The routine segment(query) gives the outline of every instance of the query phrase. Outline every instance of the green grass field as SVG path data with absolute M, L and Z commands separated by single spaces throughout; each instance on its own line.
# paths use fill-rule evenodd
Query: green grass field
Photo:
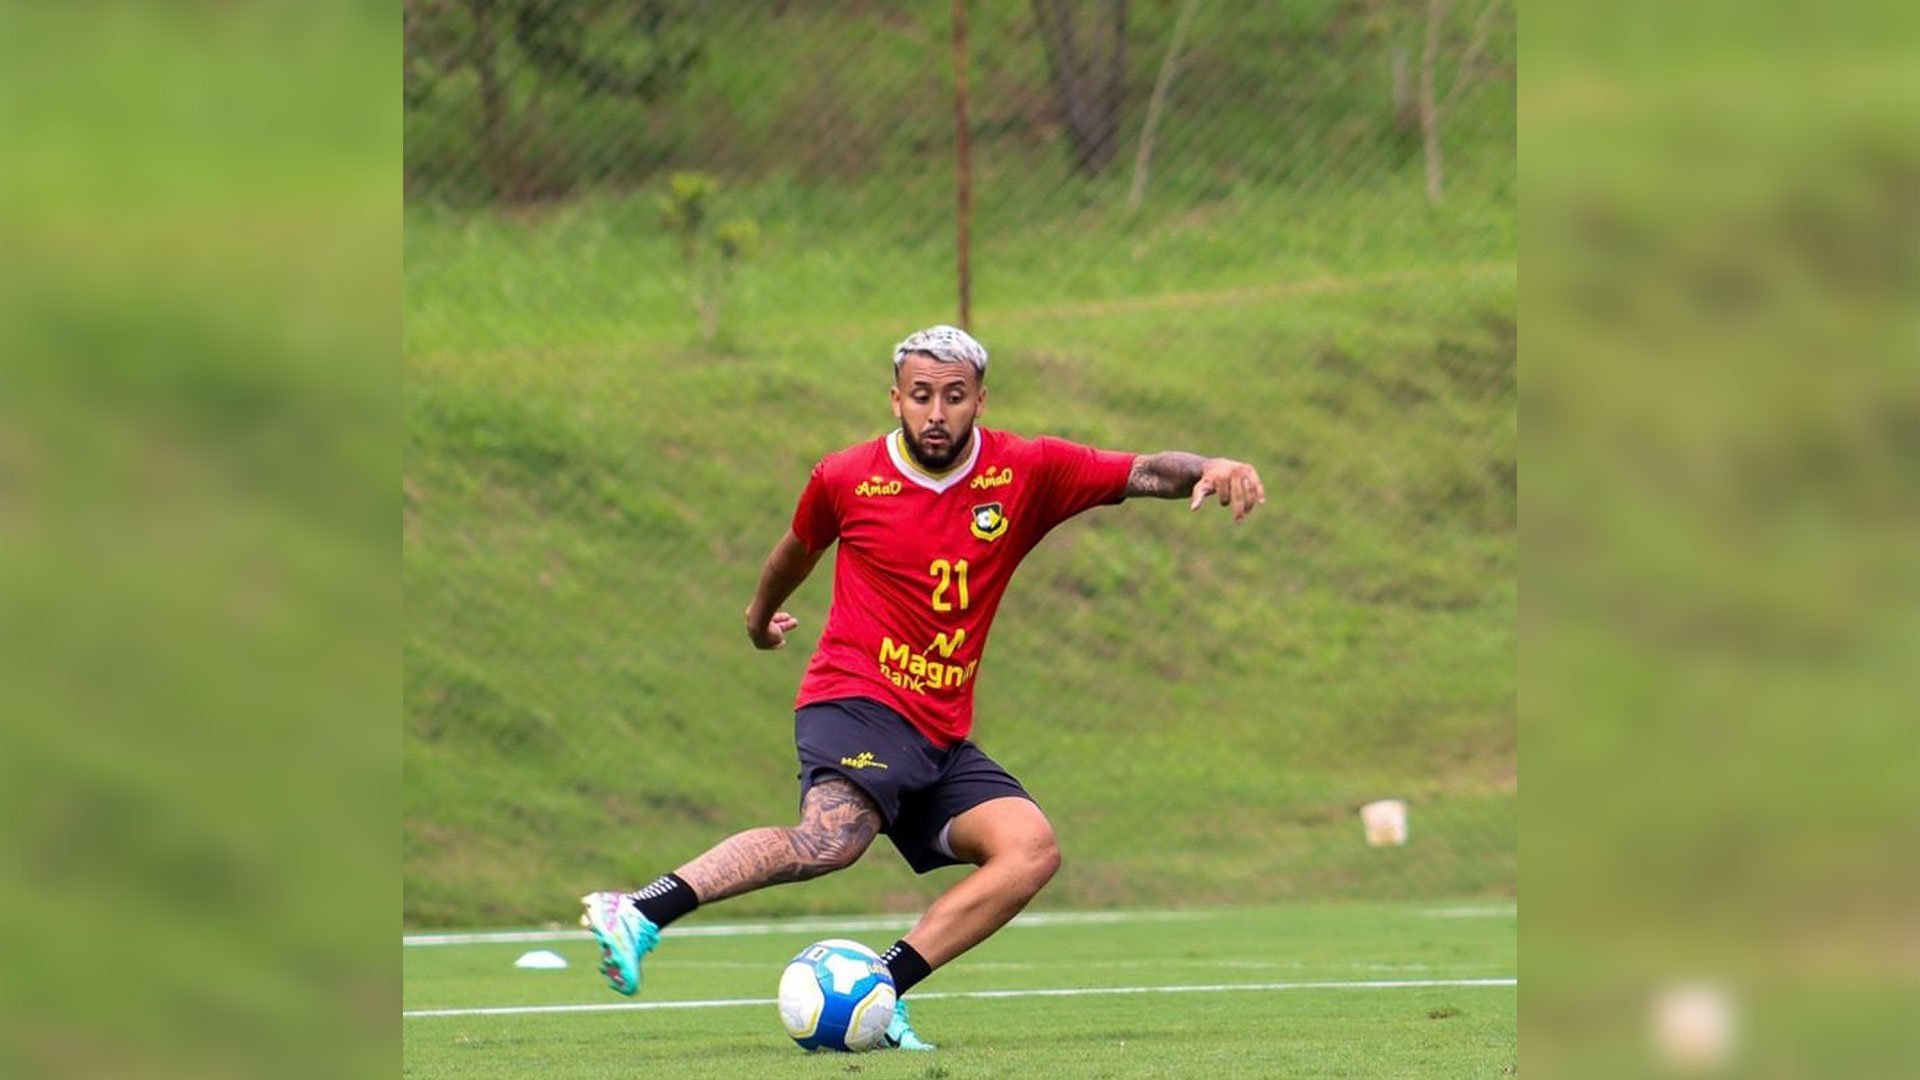
M 1473 251 L 1450 251 L 1420 231 L 1346 258 L 1318 245 L 1358 212 L 1343 195 L 1286 198 L 1251 192 L 1196 220 L 1140 228 L 1131 241 L 1180 293 L 1155 292 L 1147 278 L 1091 293 L 1044 280 L 1063 253 L 1045 228 L 1000 237 L 990 265 L 1021 275 L 1022 303 L 983 303 L 975 323 L 996 356 L 987 424 L 1126 449 L 1194 448 L 1256 462 L 1273 498 L 1245 527 L 1153 502 L 1094 512 L 1060 530 L 1030 558 L 1008 596 L 978 691 L 979 738 L 1061 819 L 1070 862 L 1055 887 L 1072 906 L 1510 894 L 1513 884 L 1516 431 L 1512 267 L 1482 215 L 1434 216 L 1430 228 L 1481 239 Z M 637 198 L 570 204 L 534 222 L 410 214 L 405 500 L 408 925 L 509 925 L 547 917 L 542 893 L 633 885 L 696 854 L 726 832 L 792 815 L 790 701 L 830 595 L 830 561 L 791 601 L 804 625 L 785 654 L 748 649 L 738 619 L 810 465 L 821 455 L 887 429 L 885 352 L 906 330 L 941 318 L 937 274 L 920 277 L 925 297 L 886 292 L 855 302 L 807 280 L 848 281 L 847 265 L 887 263 L 885 242 L 858 230 L 764 251 L 732 314 L 734 345 L 708 352 L 688 342 L 689 319 L 636 298 L 663 285 Z M 919 907 L 934 895 L 925 879 L 866 869 L 803 894 L 750 898 L 754 915 Z M 1389 865 L 1355 844 L 1354 807 L 1385 794 L 1412 799 L 1428 837 Z M 1269 232 L 1302 261 L 1255 284 L 1181 247 Z M 1186 875 L 1179 891 L 1154 891 L 1169 866 Z
M 1050 913 L 1018 921 L 914 990 L 915 1029 L 941 1047 L 933 1054 L 807 1055 L 783 1034 L 771 1000 L 784 961 L 815 939 L 845 935 L 883 949 L 912 919 L 830 919 L 744 925 L 696 916 L 676 927 L 646 964 L 644 992 L 631 1002 L 610 992 L 597 972 L 597 949 L 583 932 L 559 932 L 553 940 L 417 945 L 404 949 L 405 1072 L 408 1077 L 607 1076 L 733 1077 L 1248 1076 L 1447 1078 L 1511 1074 L 1516 1058 L 1516 988 L 1475 982 L 1511 980 L 1515 973 L 1515 908 L 1509 902 L 1475 900 L 1456 903 L 1358 903 L 1160 912 Z M 512 963 L 522 952 L 544 947 L 570 963 L 565 971 L 519 971 Z M 440 1010 L 586 1006 L 578 1011 L 436 1015 Z

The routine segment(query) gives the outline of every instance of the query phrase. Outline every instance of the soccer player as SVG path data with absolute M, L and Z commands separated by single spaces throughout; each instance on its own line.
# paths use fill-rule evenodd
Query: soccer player
M 898 430 L 827 456 L 813 468 L 787 533 L 774 545 L 745 616 L 747 636 L 761 650 L 781 649 L 799 622 L 782 607 L 829 547 L 838 544 L 833 596 L 823 633 L 798 690 L 795 725 L 802 797 L 798 825 L 744 830 L 635 892 L 597 892 L 584 897 L 583 921 L 603 950 L 602 972 L 616 991 L 631 996 L 640 988 L 640 959 L 657 946 L 660 930 L 700 906 L 767 886 L 809 879 L 850 866 L 884 833 L 916 873 L 963 863 L 978 868 L 946 891 L 884 956 L 900 995 L 1010 921 L 1053 876 L 1061 858 L 1049 821 L 1017 780 L 969 740 L 974 687 L 992 621 L 1015 567 L 1054 527 L 1083 511 L 1134 496 L 1189 499 L 1194 510 L 1212 495 L 1240 521 L 1265 498 L 1256 469 L 1242 462 L 1175 451 L 1140 455 L 1099 450 L 1050 437 L 1028 439 L 975 425 L 986 404 L 987 350 L 960 329 L 938 325 L 910 335 L 894 350 L 891 399 Z M 886 1034 L 896 1048 L 933 1049 L 912 1031 L 903 999 Z

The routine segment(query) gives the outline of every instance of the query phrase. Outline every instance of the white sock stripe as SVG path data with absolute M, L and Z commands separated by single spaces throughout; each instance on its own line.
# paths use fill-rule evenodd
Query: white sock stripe
M 666 894 L 674 888 L 676 883 L 667 877 L 663 877 L 631 894 L 637 900 L 654 899 Z

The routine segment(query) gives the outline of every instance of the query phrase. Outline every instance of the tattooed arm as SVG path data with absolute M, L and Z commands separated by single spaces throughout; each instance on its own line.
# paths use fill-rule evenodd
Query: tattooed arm
M 865 851 L 882 826 L 880 813 L 870 798 L 849 780 L 836 776 L 817 783 L 806 792 L 800 824 L 793 828 L 765 827 L 737 833 L 675 871 L 704 903 L 748 892 L 765 886 L 809 879 L 851 865 Z
M 1166 451 L 1161 453 L 1137 455 L 1128 479 L 1125 494 L 1130 497 L 1182 498 L 1191 496 L 1190 509 L 1197 509 L 1209 495 L 1217 495 L 1221 506 L 1232 506 L 1235 523 L 1241 521 L 1255 506 L 1265 502 L 1264 490 L 1256 470 L 1248 464 L 1223 458 L 1206 458 L 1182 451 Z

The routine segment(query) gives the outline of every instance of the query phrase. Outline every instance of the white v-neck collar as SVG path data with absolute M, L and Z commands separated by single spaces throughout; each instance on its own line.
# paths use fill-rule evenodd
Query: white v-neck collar
M 903 446 L 902 429 L 896 429 L 885 438 L 887 449 L 896 470 L 907 480 L 936 493 L 943 492 L 965 480 L 971 473 L 977 461 L 984 436 L 983 430 L 975 425 L 970 442 L 968 455 L 964 462 L 937 476 L 928 473 L 913 461 Z

